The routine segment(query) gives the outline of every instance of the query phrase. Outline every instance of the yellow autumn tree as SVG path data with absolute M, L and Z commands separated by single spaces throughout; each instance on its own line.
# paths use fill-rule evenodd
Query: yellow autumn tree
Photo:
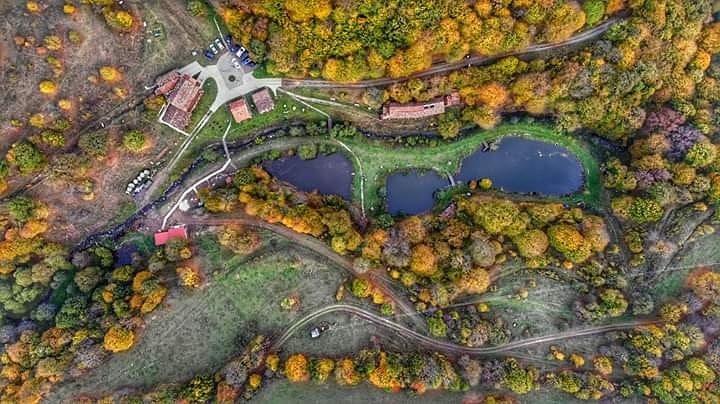
M 176 268 L 176 273 L 178 277 L 180 285 L 187 288 L 195 288 L 199 287 L 202 281 L 201 277 L 196 271 L 189 267 L 184 266 L 180 266 Z
M 433 249 L 429 246 L 425 244 L 419 244 L 413 248 L 410 263 L 410 269 L 418 275 L 429 277 L 435 275 L 437 271 L 436 262 L 436 258 Z
M 65 3 L 63 7 L 63 12 L 66 14 L 70 15 L 75 14 L 77 10 L 76 6 L 70 3 Z
M 109 82 L 115 82 L 119 81 L 122 77 L 122 75 L 118 69 L 112 66 L 107 65 L 100 67 L 99 72 L 100 76 L 104 81 Z
M 62 49 L 62 38 L 57 35 L 50 35 L 45 37 L 43 41 L 46 48 L 51 51 L 56 51 Z
M 27 1 L 26 6 L 27 10 L 32 13 L 38 13 L 42 11 L 42 9 L 40 5 L 37 1 Z
M 39 90 L 42 94 L 49 95 L 54 95 L 58 92 L 57 86 L 53 81 L 49 80 L 44 80 L 40 82 L 38 86 Z
M 475 268 L 464 274 L 457 280 L 455 284 L 459 291 L 470 294 L 480 294 L 486 291 L 490 284 L 490 277 L 488 271 L 482 268 Z
M 104 337 L 103 344 L 104 348 L 113 352 L 118 352 L 127 350 L 133 346 L 134 342 L 134 333 L 131 329 L 118 325 L 114 325 L 108 330 Z
M 309 381 L 310 375 L 308 368 L 308 361 L 306 357 L 302 354 L 296 354 L 289 356 L 285 363 L 285 374 L 289 381 L 295 383 Z
M 314 17 L 323 20 L 327 18 L 332 11 L 332 3 L 328 0 L 284 0 L 284 5 L 291 19 L 296 22 L 306 22 Z

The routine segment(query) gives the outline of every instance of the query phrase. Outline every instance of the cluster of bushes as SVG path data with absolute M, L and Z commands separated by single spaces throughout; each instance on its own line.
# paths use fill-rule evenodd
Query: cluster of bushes
M 720 371 L 720 345 L 717 341 L 717 334 L 720 329 L 720 301 L 718 292 L 720 285 L 720 275 L 716 272 L 701 270 L 691 274 L 688 280 L 691 290 L 672 302 L 666 304 L 657 311 L 662 323 L 655 325 L 642 326 L 620 334 L 611 344 L 598 348 L 598 360 L 603 360 L 606 374 L 620 374 L 624 376 L 617 389 L 622 397 L 650 397 L 666 403 L 677 402 L 714 402 L 720 399 L 717 395 Z M 563 390 L 573 392 L 567 385 Z
M 412 390 L 420 395 L 428 390 L 438 390 L 465 391 L 468 387 L 467 382 L 461 377 L 453 364 L 445 356 L 435 353 L 395 353 L 374 349 L 372 350 L 362 350 L 353 356 L 335 360 L 327 358 L 309 358 L 302 354 L 291 355 L 284 361 L 283 372 L 289 381 L 296 383 L 312 381 L 319 384 L 323 384 L 332 378 L 341 386 L 357 385 L 365 381 L 378 388 L 390 391 Z
M 0 244 L 0 341 L 4 346 L 0 376 L 3 400 L 10 402 L 34 401 L 47 393 L 53 384 L 61 380 L 68 374 L 76 376 L 89 369 L 99 366 L 110 353 L 127 350 L 136 342 L 136 331 L 143 326 L 143 317 L 154 310 L 163 300 L 167 292 L 159 277 L 167 262 L 175 262 L 188 256 L 186 243 L 170 243 L 163 249 L 157 250 L 146 260 L 136 254 L 130 264 L 117 266 L 112 250 L 99 246 L 75 253 L 70 258 L 66 249 L 60 245 L 44 240 L 42 235 L 47 229 L 48 210 L 41 204 L 23 197 L 18 197 L 8 202 L 3 219 L 3 239 Z
M 325 197 L 314 194 L 308 195 L 306 200 L 298 201 L 291 190 L 285 189 L 270 177 L 268 173 L 258 166 L 242 169 L 235 175 L 234 186 L 215 190 L 202 189 L 200 196 L 208 210 L 212 212 L 228 212 L 234 209 L 238 204 L 242 204 L 246 214 L 258 217 L 270 223 L 280 223 L 298 232 L 327 240 L 335 251 L 340 254 L 346 254 L 357 250 L 362 242 L 362 237 L 354 228 L 349 214 L 345 207 L 345 202 L 336 197 Z
M 146 392 L 128 392 L 127 389 L 105 397 L 100 401 L 117 402 L 178 402 L 201 403 L 213 402 L 222 403 L 233 403 L 239 400 L 250 400 L 263 384 L 263 379 L 273 377 L 278 370 L 280 359 L 276 354 L 271 354 L 267 351 L 268 339 L 261 335 L 252 339 L 241 353 L 223 366 L 220 370 L 213 374 L 201 374 L 197 375 L 187 382 L 179 384 L 165 384 L 159 385 Z
M 630 161 L 626 163 L 614 157 L 604 165 L 604 186 L 616 192 L 612 202 L 613 213 L 626 223 L 626 241 L 631 252 L 637 254 L 634 262 L 643 262 L 643 253 L 648 247 L 643 239 L 647 229 L 676 207 L 695 204 L 696 209 L 706 210 L 708 205 L 720 205 L 720 144 L 714 143 L 696 126 L 688 122 L 686 116 L 676 110 L 666 107 L 649 113 L 641 130 L 634 135 L 629 146 Z
M 617 2 L 598 0 L 586 1 L 582 8 L 577 2 L 565 0 L 500 2 L 487 0 L 476 1 L 474 5 L 448 0 L 417 1 L 405 0 L 387 2 L 373 1 L 347 5 L 337 5 L 328 0 L 299 1 L 291 0 L 272 4 L 261 0 L 228 3 L 222 12 L 225 21 L 233 35 L 248 46 L 255 60 L 267 60 L 268 73 L 300 77 L 309 76 L 342 81 L 352 81 L 385 76 L 402 77 L 431 67 L 435 55 L 449 62 L 458 61 L 468 54 L 491 55 L 524 48 L 535 42 L 556 42 L 567 38 L 587 25 L 593 25 L 605 16 L 617 12 L 622 6 Z

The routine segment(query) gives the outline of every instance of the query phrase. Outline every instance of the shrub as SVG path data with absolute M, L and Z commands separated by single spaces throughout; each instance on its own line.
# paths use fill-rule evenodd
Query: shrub
M 634 221 L 641 224 L 645 223 L 656 222 L 662 218 L 664 211 L 661 205 L 657 202 L 651 199 L 641 198 L 636 198 L 629 207 L 629 217 Z
M 289 356 L 285 363 L 285 374 L 289 381 L 295 383 L 308 381 L 310 377 L 310 373 L 308 367 L 308 360 L 304 355 L 300 354 L 296 354 Z
M 125 148 L 131 152 L 136 153 L 140 153 L 148 147 L 148 141 L 145 134 L 140 131 L 134 130 L 124 134 L 122 141 Z
M 6 157 L 9 162 L 16 165 L 20 173 L 24 175 L 36 172 L 43 168 L 45 164 L 45 158 L 42 152 L 38 150 L 36 146 L 26 141 L 21 141 L 21 142 L 13 144 Z
M 118 325 L 112 325 L 104 337 L 103 344 L 104 348 L 113 352 L 118 352 L 130 349 L 134 343 L 134 333 L 131 329 Z
M 100 76 L 104 81 L 109 82 L 115 82 L 121 79 L 122 75 L 118 69 L 112 66 L 106 66 L 108 65 L 100 67 L 99 72 Z
M 58 90 L 56 85 L 53 81 L 49 80 L 44 80 L 39 83 L 38 87 L 40 92 L 47 95 L 52 95 L 56 94 Z
M 309 144 L 304 144 L 299 146 L 298 151 L 298 156 L 303 160 L 310 160 L 316 158 L 318 152 L 318 148 L 316 144 L 311 143 Z
M 586 25 L 591 26 L 597 24 L 603 17 L 605 13 L 605 5 L 603 0 L 587 0 L 583 2 L 582 7 L 586 17 Z

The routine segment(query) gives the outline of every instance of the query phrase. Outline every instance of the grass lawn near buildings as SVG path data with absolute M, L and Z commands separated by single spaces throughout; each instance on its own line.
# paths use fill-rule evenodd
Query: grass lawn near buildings
M 213 78 L 207 78 L 203 84 L 203 94 L 192 114 L 190 122 L 188 126 L 189 130 L 196 127 L 196 126 L 207 112 L 217 96 L 218 89 L 217 84 Z
M 288 96 L 280 93 L 275 99 L 275 109 L 262 115 L 253 110 L 253 118 L 239 123 L 235 122 L 226 104 L 221 106 L 210 118 L 173 170 L 172 179 L 189 165 L 208 144 L 220 142 L 229 122 L 231 127 L 227 137 L 228 143 L 242 139 L 253 131 L 274 126 L 282 126 L 299 119 L 306 121 L 325 120 L 324 116 L 297 102 Z M 250 102 L 249 96 L 245 100 Z

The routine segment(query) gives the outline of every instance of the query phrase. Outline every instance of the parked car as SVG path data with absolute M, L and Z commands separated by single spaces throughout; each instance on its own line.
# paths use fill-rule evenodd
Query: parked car
M 232 43 L 232 36 L 231 34 L 227 34 L 225 37 L 225 39 L 228 44 Z
M 319 322 L 318 326 L 314 327 L 310 330 L 310 334 L 311 338 L 316 338 L 320 337 L 321 334 L 335 326 L 335 323 L 330 323 L 326 321 L 324 321 L 320 323 Z
M 215 55 L 209 50 L 205 50 L 204 53 L 204 55 L 207 59 L 212 60 L 214 59 Z
M 221 39 L 220 38 L 216 38 L 214 42 L 218 49 L 223 50 L 225 47 Z
M 209 47 L 209 48 L 215 56 L 216 55 L 218 54 L 218 50 L 212 43 Z
M 237 69 L 240 69 L 241 67 L 240 61 L 236 58 L 234 56 L 231 60 L 232 65 Z

